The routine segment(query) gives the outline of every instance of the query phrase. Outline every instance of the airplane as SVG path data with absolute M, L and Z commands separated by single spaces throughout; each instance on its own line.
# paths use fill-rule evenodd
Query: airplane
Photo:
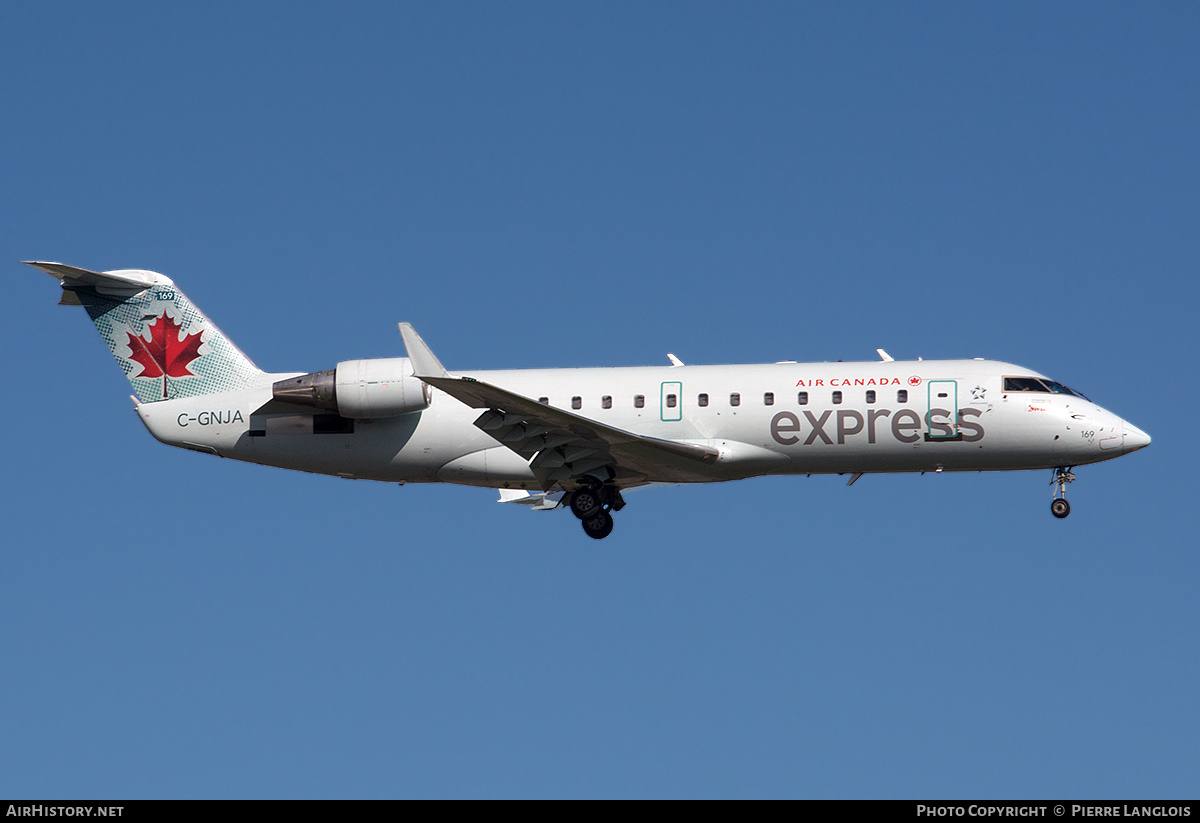
M 688 366 L 672 354 L 669 366 L 448 372 L 409 323 L 398 324 L 408 357 L 342 361 L 324 372 L 267 373 L 261 370 L 163 274 L 133 269 L 97 272 L 52 262 L 23 261 L 61 281 L 62 305 L 83 306 L 133 387 L 136 413 L 152 435 L 165 444 L 228 458 L 308 472 L 397 483 L 452 483 L 498 489 L 501 502 L 523 504 L 535 510 L 570 508 L 591 538 L 607 538 L 628 489 L 652 485 L 727 481 L 765 475 L 850 474 L 849 485 L 869 473 L 1052 469 L 1052 515 L 1064 519 L 1071 511 L 1065 492 L 1075 467 L 1111 459 L 1149 446 L 1149 435 L 1060 382 L 1011 363 L 979 359 L 897 361 L 878 348 L 879 361 Z

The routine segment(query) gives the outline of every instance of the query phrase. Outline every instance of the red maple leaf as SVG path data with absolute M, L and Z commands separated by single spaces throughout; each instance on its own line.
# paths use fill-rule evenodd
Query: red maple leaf
M 162 315 L 147 326 L 151 336 L 149 342 L 141 336 L 127 331 L 131 351 L 130 358 L 142 366 L 143 371 L 134 377 L 164 378 L 163 399 L 167 398 L 167 377 L 195 376 L 187 368 L 188 364 L 200 356 L 198 350 L 201 343 L 202 331 L 187 335 L 180 335 L 181 325 L 163 311 Z

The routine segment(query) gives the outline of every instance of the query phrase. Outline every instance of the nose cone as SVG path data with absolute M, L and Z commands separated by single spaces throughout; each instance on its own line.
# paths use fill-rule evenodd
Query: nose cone
M 1123 453 L 1129 453 L 1148 446 L 1151 442 L 1151 437 L 1130 423 L 1122 421 L 1123 433 Z

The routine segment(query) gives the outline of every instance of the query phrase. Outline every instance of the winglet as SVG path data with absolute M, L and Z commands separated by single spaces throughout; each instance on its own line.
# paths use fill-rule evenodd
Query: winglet
M 414 369 L 414 375 L 419 378 L 424 377 L 446 377 L 448 373 L 433 353 L 409 323 L 399 323 L 399 330 Z

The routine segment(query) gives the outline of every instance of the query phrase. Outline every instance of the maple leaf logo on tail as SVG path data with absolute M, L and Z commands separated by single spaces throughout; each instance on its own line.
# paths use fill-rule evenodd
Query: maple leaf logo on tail
M 142 366 L 143 371 L 133 377 L 163 378 L 163 399 L 167 399 L 167 378 L 195 376 L 186 366 L 200 356 L 198 350 L 202 342 L 202 330 L 189 335 L 181 335 L 182 326 L 164 312 L 146 328 L 150 333 L 150 341 L 127 331 L 131 353 L 129 358 Z

